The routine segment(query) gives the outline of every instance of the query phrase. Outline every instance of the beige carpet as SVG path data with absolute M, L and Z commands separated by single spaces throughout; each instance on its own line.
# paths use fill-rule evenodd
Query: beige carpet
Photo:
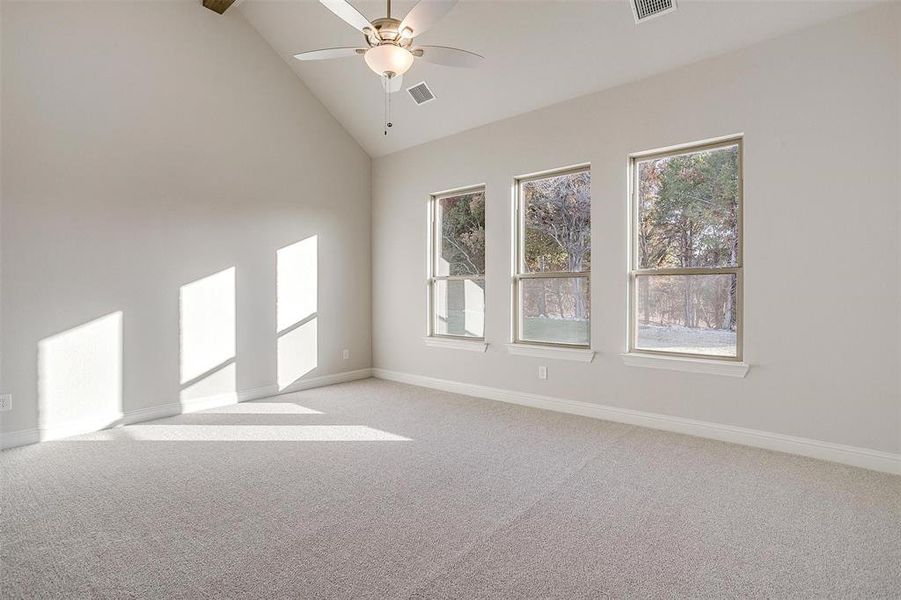
M 3 598 L 423 598 L 901 598 L 901 478 L 808 459 L 373 380 L 367 380 L 2 452 L 2 568 L 0 594 Z

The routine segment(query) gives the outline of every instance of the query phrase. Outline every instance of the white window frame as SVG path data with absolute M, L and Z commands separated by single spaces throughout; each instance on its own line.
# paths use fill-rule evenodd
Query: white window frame
M 576 165 L 544 171 L 514 178 L 514 209 L 513 238 L 514 242 L 512 284 L 513 311 L 512 328 L 512 345 L 511 352 L 516 353 L 515 346 L 541 346 L 551 348 L 590 350 L 592 341 L 591 336 L 593 303 L 591 297 L 591 271 L 571 272 L 527 272 L 525 268 L 525 208 L 521 190 L 524 183 L 537 180 L 583 172 L 591 173 L 590 162 Z M 547 342 L 522 339 L 522 318 L 521 287 L 524 279 L 557 278 L 562 279 L 585 278 L 589 296 L 588 327 L 589 338 L 587 344 L 572 344 L 560 342 Z
M 481 337 L 445 334 L 437 333 L 436 328 L 435 291 L 438 281 L 463 281 L 470 280 L 483 282 L 485 286 L 486 310 L 487 314 L 487 286 L 485 273 L 478 275 L 467 275 L 461 276 L 439 275 L 437 267 L 439 256 L 441 233 L 439 229 L 438 208 L 438 203 L 445 198 L 481 192 L 486 201 L 486 223 L 487 221 L 487 200 L 486 187 L 483 183 L 430 194 L 429 205 L 429 232 L 427 292 L 428 299 L 427 344 L 431 346 L 430 340 L 442 340 L 480 343 L 485 341 L 484 332 L 487 323 L 483 324 L 483 333 Z M 453 343 L 442 346 L 459 349 L 464 347 Z M 482 352 L 486 346 L 482 344 Z M 487 259 L 485 267 L 487 270 Z
M 744 291 L 743 286 L 743 246 L 744 242 L 743 227 L 744 187 L 743 180 L 744 166 L 743 139 L 740 135 L 693 143 L 663 149 L 630 154 L 629 199 L 630 211 L 629 235 L 630 241 L 628 323 L 628 353 L 634 355 L 701 359 L 705 361 L 743 362 Z M 639 174 L 638 163 L 661 158 L 689 154 L 737 145 L 738 151 L 738 203 L 737 226 L 738 246 L 735 267 L 708 267 L 639 269 L 639 243 L 637 227 L 639 206 L 638 195 L 640 188 L 638 181 Z M 638 330 L 637 277 L 643 275 L 713 275 L 728 274 L 736 276 L 736 356 L 702 354 L 640 348 L 636 347 Z

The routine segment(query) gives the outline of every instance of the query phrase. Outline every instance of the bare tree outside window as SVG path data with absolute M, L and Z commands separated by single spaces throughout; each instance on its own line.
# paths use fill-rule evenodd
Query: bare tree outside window
M 741 143 L 733 141 L 633 159 L 633 236 L 634 240 L 632 280 L 633 311 L 631 350 L 740 359 L 741 219 Z
M 587 166 L 535 177 L 517 180 L 518 268 L 514 280 L 517 302 L 517 328 L 514 341 L 588 347 L 590 343 L 590 306 L 591 208 L 590 171 Z

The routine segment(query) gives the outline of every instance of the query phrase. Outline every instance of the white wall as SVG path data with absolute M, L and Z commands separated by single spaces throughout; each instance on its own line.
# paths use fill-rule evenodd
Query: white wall
M 218 16 L 195 2 L 3 3 L 2 28 L 2 367 L 0 391 L 13 393 L 13 411 L 1 414 L 3 431 L 18 431 L 80 419 L 101 420 L 114 411 L 128 412 L 199 397 L 274 389 L 278 383 L 370 367 L 370 160 L 237 11 Z M 306 295 L 301 333 L 286 337 L 280 356 L 276 336 L 276 251 L 313 236 L 294 266 L 286 266 L 298 279 L 281 282 L 291 303 Z M 344 347 L 350 350 L 350 360 L 341 360 Z
M 878 8 L 640 82 L 560 104 L 377 159 L 373 164 L 373 346 L 376 368 L 678 416 L 891 452 L 901 451 L 899 279 L 899 19 L 896 6 Z M 625 348 L 627 238 L 626 157 L 633 152 L 737 133 L 745 135 L 745 358 L 753 367 L 745 379 L 625 367 L 619 355 Z M 510 338 L 511 186 L 513 176 L 583 162 L 593 164 L 592 341 L 598 356 L 591 365 L 510 355 L 503 348 Z M 487 186 L 487 354 L 425 347 L 426 205 L 430 192 L 484 182 Z M 548 381 L 537 380 L 537 365 L 549 365 Z

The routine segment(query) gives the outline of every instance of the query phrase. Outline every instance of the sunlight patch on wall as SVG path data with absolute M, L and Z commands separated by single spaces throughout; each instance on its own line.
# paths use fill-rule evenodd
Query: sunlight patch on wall
M 68 441 L 209 441 L 250 442 L 263 441 L 286 442 L 345 442 L 368 441 L 412 441 L 408 438 L 366 426 L 350 425 L 290 426 L 228 425 L 180 425 L 135 425 L 106 430 L 73 438 Z
M 317 319 L 313 318 L 305 323 L 285 333 L 279 335 L 277 342 L 277 376 L 279 390 L 283 390 L 297 380 L 317 367 L 318 329 Z
M 277 250 L 277 330 L 281 332 L 306 319 L 318 311 L 317 265 L 318 255 L 318 236 L 312 236 L 301 241 Z
M 228 395 L 236 397 L 236 321 L 235 268 L 232 267 L 180 287 L 179 309 L 180 337 L 180 382 L 182 386 L 181 399 Z
M 278 250 L 276 255 L 277 263 L 276 301 L 277 325 L 277 380 L 279 391 L 283 390 L 318 366 L 318 236 L 315 235 Z
M 233 361 L 215 369 L 201 377 L 182 387 L 180 395 L 181 400 L 188 400 L 215 397 L 222 397 L 222 401 L 229 401 L 238 402 L 237 393 L 237 372 L 236 365 Z
M 38 343 L 38 374 L 39 420 L 42 428 L 57 424 L 91 420 L 113 420 L 122 416 L 122 374 L 123 354 L 122 325 L 123 313 L 118 311 L 42 340 Z

